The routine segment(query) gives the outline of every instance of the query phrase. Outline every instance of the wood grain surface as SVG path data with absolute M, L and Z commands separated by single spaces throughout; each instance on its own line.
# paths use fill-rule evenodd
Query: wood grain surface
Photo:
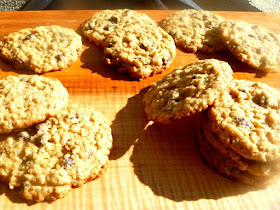
M 0 209 L 115 209 L 238 209 L 276 209 L 280 207 L 280 183 L 261 189 L 234 182 L 214 172 L 200 158 L 196 147 L 194 133 L 194 125 L 195 117 L 191 117 L 183 121 L 168 125 L 155 124 L 148 126 L 143 112 L 142 97 L 148 86 L 178 66 L 187 64 L 195 60 L 214 57 L 229 62 L 234 71 L 234 77 L 256 81 L 262 81 L 280 90 L 280 74 L 276 73 L 265 75 L 240 62 L 228 52 L 210 55 L 198 53 L 187 53 L 177 50 L 177 55 L 170 68 L 163 73 L 140 81 L 133 81 L 126 75 L 119 75 L 112 69 L 104 67 L 102 57 L 102 50 L 94 46 L 83 37 L 83 52 L 79 60 L 70 67 L 61 71 L 48 73 L 43 76 L 59 78 L 69 92 L 71 103 L 88 104 L 103 112 L 112 129 L 114 144 L 110 159 L 110 167 L 102 177 L 79 188 L 72 190 L 65 198 L 53 202 L 37 203 L 30 202 L 20 199 L 14 190 L 10 190 L 5 184 L 0 184 Z M 26 12 L 0 12 L 0 40 L 9 33 L 23 28 L 54 24 L 74 29 L 81 34 L 80 25 L 97 11 L 48 11 Z M 244 20 L 280 32 L 280 14 L 233 12 L 214 12 L 226 18 Z M 0 61 L 0 79 L 9 75 L 26 74 L 33 74 L 30 70 L 15 70 L 12 65 Z M 157 22 L 174 11 L 140 11 L 147 14 Z

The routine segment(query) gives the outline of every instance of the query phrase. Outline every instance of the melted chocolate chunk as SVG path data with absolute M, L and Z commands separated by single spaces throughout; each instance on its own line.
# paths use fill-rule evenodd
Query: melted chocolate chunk
M 108 25 L 104 27 L 104 30 L 109 31 L 109 30 L 113 30 L 117 27 L 114 25 Z
M 35 37 L 35 35 L 31 33 L 29 35 L 28 34 L 24 40 L 25 41 L 30 40 L 28 41 L 32 41 Z
M 108 20 L 111 21 L 113 23 L 118 24 L 120 21 L 118 17 L 114 16 L 113 16 Z
M 64 56 L 61 54 L 60 54 L 55 57 L 57 61 L 58 61 L 62 60 Z
M 46 136 L 44 135 L 42 135 L 38 137 L 35 141 L 35 145 L 39 147 L 42 147 L 46 142 Z

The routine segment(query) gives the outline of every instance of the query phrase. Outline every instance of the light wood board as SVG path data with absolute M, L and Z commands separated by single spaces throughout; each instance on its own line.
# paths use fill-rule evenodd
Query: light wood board
M 228 52 L 209 55 L 199 53 L 193 54 L 177 50 L 177 55 L 170 68 L 163 73 L 140 81 L 133 81 L 126 75 L 119 75 L 111 69 L 104 67 L 102 57 L 102 50 L 94 46 L 83 38 L 83 52 L 79 60 L 70 67 L 62 71 L 48 73 L 43 76 L 54 77 L 60 79 L 69 92 L 71 103 L 88 104 L 103 112 L 112 128 L 114 144 L 110 159 L 110 167 L 102 177 L 77 189 L 73 189 L 65 198 L 49 203 L 39 203 L 27 202 L 19 198 L 16 193 L 3 184 L 0 184 L 0 209 L 115 209 L 238 209 L 274 209 L 280 207 L 280 182 L 265 189 L 260 189 L 234 182 L 214 172 L 200 158 L 196 147 L 194 135 L 194 124 L 195 118 L 190 118 L 184 121 L 169 125 L 154 124 L 145 129 L 147 122 L 143 113 L 142 96 L 148 86 L 178 66 L 187 64 L 195 60 L 214 57 L 229 62 L 234 71 L 234 77 L 255 81 L 262 81 L 280 90 L 280 73 L 265 75 L 240 62 Z M 81 34 L 80 25 L 97 11 L 48 11 L 26 12 L 0 12 L 0 41 L 7 34 L 23 28 L 54 24 L 74 29 Z M 280 32 L 280 14 L 233 12 L 214 12 L 226 18 L 244 20 Z M 30 70 L 17 70 L 10 64 L 0 61 L 0 78 L 21 73 L 32 74 Z M 143 11 L 157 22 L 174 11 Z

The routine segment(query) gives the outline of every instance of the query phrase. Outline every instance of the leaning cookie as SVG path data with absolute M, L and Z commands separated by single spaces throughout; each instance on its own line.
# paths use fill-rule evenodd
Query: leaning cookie
M 2 59 L 14 64 L 16 68 L 28 68 L 34 71 L 39 74 L 45 73 L 51 71 L 60 70 L 65 68 L 71 65 L 78 57 L 81 54 L 82 48 L 81 36 L 71 29 L 65 28 L 58 26 L 53 25 L 51 26 L 41 26 L 34 28 L 23 29 L 5 36 L 0 48 L 1 54 Z
M 136 79 L 140 79 L 154 75 L 160 73 L 169 67 L 174 58 L 176 54 L 176 47 L 173 40 L 171 36 L 159 27 L 152 25 L 126 24 L 128 25 L 121 30 L 117 30 L 106 38 L 105 43 L 104 51 L 105 63 L 110 66 L 116 68 L 119 73 L 127 72 L 132 78 Z
M 223 92 L 208 111 L 209 126 L 212 131 L 219 135 L 219 139 L 227 146 L 246 159 L 254 160 L 263 162 L 279 160 L 280 156 L 280 129 L 279 125 L 280 121 L 280 117 L 279 113 L 280 109 L 280 93 L 275 89 L 263 83 L 244 80 L 233 80 L 228 86 L 228 91 Z
M 21 75 L 19 76 L 9 76 L 0 80 L 0 133 L 7 133 L 24 128 L 43 121 L 48 117 L 53 116 L 59 113 L 61 109 L 65 107 L 68 101 L 68 92 L 58 79 L 51 78 L 35 75 Z
M 112 145 L 112 137 L 110 127 L 104 122 L 104 118 L 102 114 L 90 107 L 71 105 L 64 109 L 57 116 L 52 117 L 41 123 L 25 129 L 23 129 L 16 133 L 6 134 L 0 136 L 0 177 L 1 181 L 7 183 L 11 189 L 18 188 L 20 194 L 23 198 L 39 202 L 47 200 L 53 200 L 64 197 L 72 188 L 80 187 L 84 184 L 100 176 L 106 170 L 108 163 L 108 158 Z
M 150 18 L 146 15 L 142 13 L 139 13 L 135 11 L 127 9 L 120 9 L 116 10 L 105 10 L 95 14 L 95 15 L 86 21 L 82 26 L 82 31 L 84 36 L 89 39 L 89 41 L 94 43 L 95 45 L 104 47 L 106 37 L 112 34 L 116 30 L 121 30 L 129 24 L 131 23 L 144 26 L 145 25 L 151 25 L 156 27 L 156 23 Z
M 250 24 L 243 21 L 238 21 L 228 20 L 220 24 L 221 36 L 226 46 L 238 59 L 259 70 L 263 71 L 267 73 L 272 72 L 280 72 L 280 34 L 256 25 Z
M 170 15 L 160 22 L 161 27 L 166 31 L 174 38 L 176 45 L 190 52 L 203 51 L 201 52 L 211 53 L 221 51 L 226 49 L 222 41 L 219 30 L 218 26 L 224 19 L 218 15 L 203 10 L 199 11 L 190 9 L 188 10 L 182 10 L 174 13 Z
M 169 123 L 174 120 L 183 118 L 195 113 L 203 110 L 213 103 L 226 88 L 228 83 L 233 79 L 231 67 L 225 62 L 214 59 L 207 59 L 194 62 L 185 66 L 179 67 L 169 74 L 167 75 L 157 82 L 153 84 L 145 94 L 143 98 L 144 107 L 147 118 L 155 122 L 165 123 Z

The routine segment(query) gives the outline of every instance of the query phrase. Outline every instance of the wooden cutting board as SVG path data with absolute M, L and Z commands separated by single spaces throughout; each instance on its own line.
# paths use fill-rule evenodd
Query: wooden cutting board
M 43 76 L 59 78 L 69 92 L 71 103 L 88 104 L 103 112 L 108 122 L 111 126 L 114 139 L 114 147 L 111 154 L 110 166 L 108 170 L 102 177 L 79 188 L 71 191 L 65 198 L 49 203 L 38 203 L 28 202 L 19 198 L 16 193 L 3 184 L 0 184 L 0 209 L 115 209 L 238 209 L 274 209 L 280 207 L 280 182 L 265 189 L 259 189 L 232 181 L 214 172 L 200 158 L 196 147 L 194 135 L 194 125 L 195 117 L 170 125 L 162 125 L 156 124 L 146 127 L 147 122 L 143 112 L 142 97 L 148 86 L 178 66 L 187 64 L 195 60 L 214 57 L 229 62 L 234 71 L 234 77 L 255 81 L 262 81 L 280 90 L 280 73 L 265 75 L 240 62 L 228 52 L 210 55 L 198 53 L 187 53 L 177 50 L 177 55 L 170 68 L 163 73 L 140 81 L 133 81 L 126 75 L 119 75 L 111 69 L 104 67 L 102 57 L 102 50 L 94 46 L 83 38 L 83 52 L 79 60 L 70 67 L 62 71 L 48 73 Z M 55 24 L 73 29 L 81 34 L 80 25 L 98 11 L 39 11 L 35 12 L 0 12 L 0 40 L 9 33 L 23 28 Z M 233 12 L 215 12 L 225 18 L 245 20 L 250 23 L 258 24 L 272 30 L 280 32 L 280 14 Z M 12 65 L 0 61 L 0 78 L 23 73 L 32 74 L 29 70 L 15 70 Z M 174 11 L 143 11 L 157 22 Z

